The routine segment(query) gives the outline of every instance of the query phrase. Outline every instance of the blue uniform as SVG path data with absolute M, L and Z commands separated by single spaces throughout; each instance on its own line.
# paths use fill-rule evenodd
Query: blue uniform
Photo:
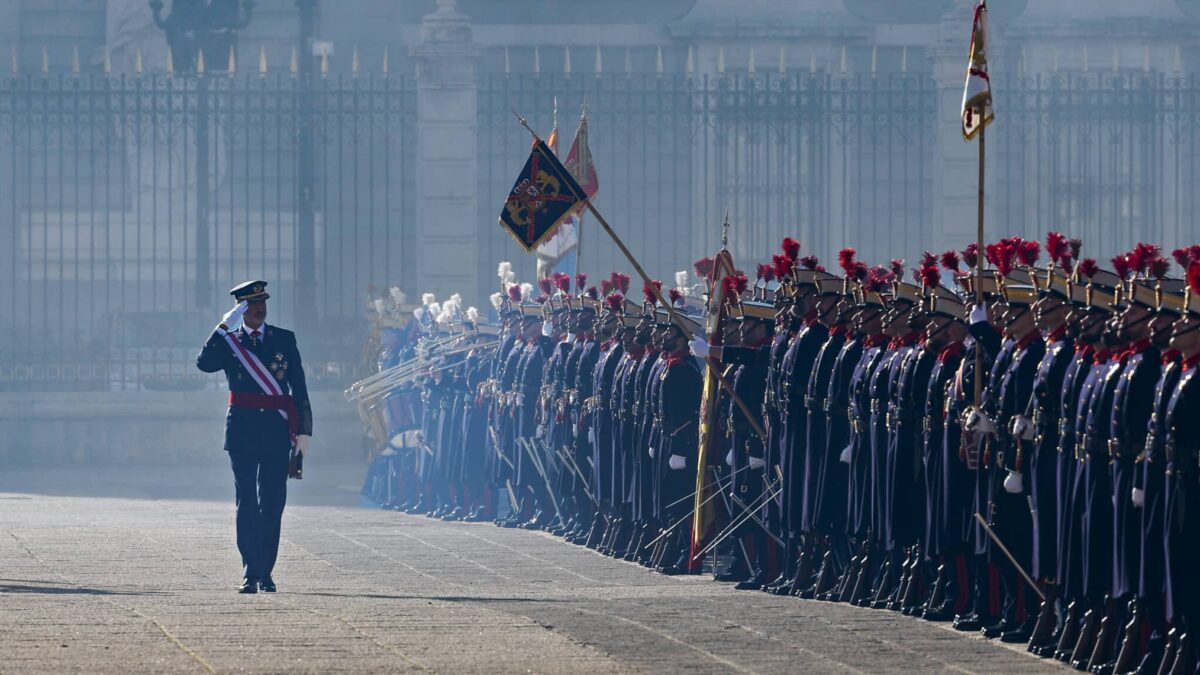
M 224 447 L 229 454 L 234 475 L 237 516 L 237 541 L 246 579 L 269 578 L 277 559 L 281 520 L 285 504 L 290 447 L 289 426 L 277 410 L 230 406 L 226 418 Z M 265 324 L 261 327 L 262 337 L 255 342 L 244 328 L 232 334 L 247 350 L 257 356 L 284 394 L 292 396 L 299 414 L 299 435 L 312 435 L 312 418 L 304 372 L 294 332 Z M 224 372 L 230 392 L 253 394 L 264 393 L 235 355 L 223 336 L 215 331 L 203 347 L 197 359 L 197 368 L 206 373 Z

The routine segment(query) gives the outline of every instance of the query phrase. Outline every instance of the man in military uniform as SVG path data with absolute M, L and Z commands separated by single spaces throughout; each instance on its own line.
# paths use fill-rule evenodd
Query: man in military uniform
M 224 372 L 228 382 L 230 406 L 226 421 L 224 449 L 229 453 L 235 481 L 237 542 L 243 565 L 242 593 L 275 592 L 276 586 L 271 575 L 276 562 L 289 473 L 299 478 L 298 461 L 307 449 L 312 432 L 312 416 L 303 368 L 294 332 L 267 324 L 266 281 L 251 281 L 238 285 L 230 291 L 237 305 L 225 314 L 197 358 L 197 368 L 206 373 Z

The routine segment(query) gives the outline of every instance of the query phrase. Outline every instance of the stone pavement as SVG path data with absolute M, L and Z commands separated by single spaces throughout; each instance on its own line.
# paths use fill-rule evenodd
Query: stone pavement
M 447 523 L 356 506 L 360 465 L 323 466 L 310 460 L 303 483 L 292 483 L 276 580 L 279 594 L 237 595 L 239 565 L 233 541 L 232 488 L 222 456 L 170 472 L 143 474 L 131 467 L 29 469 L 0 471 L 0 672 L 389 672 L 415 670 L 443 672 L 899 672 L 903 671 L 1030 672 L 1057 670 L 1056 666 L 1016 650 L 898 614 L 733 590 L 706 577 L 666 578 L 629 563 L 614 561 L 540 533 L 500 529 L 488 524 Z

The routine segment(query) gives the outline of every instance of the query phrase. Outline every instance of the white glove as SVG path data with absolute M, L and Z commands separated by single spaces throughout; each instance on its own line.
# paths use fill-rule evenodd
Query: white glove
M 669 458 L 669 467 L 673 470 L 681 470 L 686 468 L 686 461 L 685 457 L 678 455 L 671 455 Z
M 307 455 L 311 440 L 311 436 L 305 435 L 299 435 L 297 438 L 297 445 L 300 455 Z
M 548 337 L 552 337 L 554 333 L 554 329 L 553 322 L 550 320 L 543 321 L 541 331 L 543 336 Z
M 234 330 L 240 325 L 242 318 L 248 307 L 248 302 L 243 300 L 237 304 L 234 308 L 230 310 L 222 317 L 221 324 L 229 330 Z
M 842 451 L 839 456 L 839 462 L 849 465 L 851 463 L 852 455 L 852 451 L 853 445 L 849 443 Z
M 1022 493 L 1023 489 L 1023 477 L 1022 473 L 1016 472 L 1010 470 L 1003 483 L 1003 486 L 1006 492 L 1014 494 Z
M 734 453 L 732 449 L 727 453 L 725 458 L 725 462 L 728 466 L 732 467 L 734 463 Z
M 1144 506 L 1145 493 L 1143 489 L 1137 488 L 1132 488 L 1131 500 L 1134 506 L 1140 508 Z
M 655 451 L 653 447 L 649 447 L 648 449 L 648 453 L 650 458 L 654 458 L 655 454 Z
M 703 339 L 698 337 L 692 339 L 689 343 L 690 351 L 696 356 L 703 359 L 708 358 L 711 352 L 711 346 Z
M 981 303 L 973 306 L 969 316 L 970 325 L 988 321 L 987 307 L 986 304 Z
M 1019 415 L 1014 417 L 1010 426 L 1010 430 L 1013 436 L 1025 440 L 1032 440 L 1035 436 L 1035 429 L 1031 420 L 1023 415 Z
M 994 433 L 995 429 L 995 425 L 978 407 L 972 406 L 968 411 L 965 419 L 964 428 L 968 431 L 982 433 Z
M 749 461 L 749 467 L 752 469 L 760 469 L 765 466 L 765 460 L 761 458 L 750 456 Z

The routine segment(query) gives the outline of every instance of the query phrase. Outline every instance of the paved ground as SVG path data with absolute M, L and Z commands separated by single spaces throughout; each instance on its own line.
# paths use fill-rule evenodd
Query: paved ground
M 1057 668 L 1022 652 L 893 613 L 737 591 L 706 578 L 669 578 L 599 556 L 545 535 L 478 524 L 451 524 L 355 506 L 359 466 L 322 467 L 315 459 L 305 468 L 310 478 L 291 486 L 275 595 L 240 596 L 234 592 L 239 567 L 233 541 L 232 486 L 220 457 L 202 465 L 133 471 L 122 467 L 0 470 L 0 672 L 372 672 L 420 670 L 443 672 L 900 672 L 905 671 L 1032 672 Z

